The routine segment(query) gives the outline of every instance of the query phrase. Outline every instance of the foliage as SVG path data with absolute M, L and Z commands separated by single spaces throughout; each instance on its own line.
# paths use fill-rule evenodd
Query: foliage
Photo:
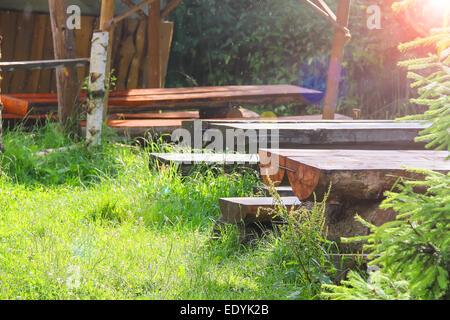
M 341 286 L 327 285 L 328 284 L 323 285 L 324 288 L 332 290 L 332 293 L 327 292 L 323 292 L 322 295 L 325 298 L 331 298 L 337 300 L 409 300 L 411 296 L 409 291 L 407 282 L 403 280 L 394 281 L 380 271 L 379 270 L 371 273 L 368 279 L 363 278 L 360 274 L 352 270 L 348 274 L 348 280 L 341 281 Z
M 387 198 L 382 202 L 381 209 L 391 208 L 398 213 L 395 221 L 376 227 L 357 217 L 359 221 L 369 227 L 371 232 L 368 236 L 356 237 L 348 241 L 368 241 L 364 248 L 370 251 L 374 260 L 370 263 L 377 265 L 382 269 L 375 276 L 379 281 L 363 281 L 358 275 L 350 274 L 349 281 L 343 282 L 343 286 L 324 286 L 333 292 L 324 295 L 333 298 L 364 298 L 373 299 L 384 298 L 379 292 L 385 294 L 389 291 L 389 298 L 394 299 L 412 298 L 417 299 L 450 299 L 449 285 L 450 255 L 450 174 L 443 174 L 427 170 L 409 169 L 419 175 L 425 176 L 425 180 L 403 180 L 386 193 Z M 402 119 L 425 119 L 432 125 L 416 140 L 429 141 L 428 147 L 450 150 L 449 139 L 450 118 L 449 87 L 449 77 L 448 70 L 450 59 L 446 53 L 450 47 L 447 29 L 433 30 L 429 36 L 400 46 L 402 50 L 425 47 L 434 52 L 425 57 L 411 59 L 400 64 L 410 69 L 409 77 L 417 81 L 411 85 L 418 88 L 420 97 L 412 101 L 426 105 L 428 109 L 423 115 L 411 116 Z M 401 8 L 405 5 L 411 5 L 414 1 L 406 0 L 395 8 Z
M 298 209 L 288 209 L 282 202 L 281 198 L 273 186 L 269 186 L 269 191 L 274 200 L 275 209 L 260 209 L 273 216 L 282 219 L 283 223 L 279 226 L 278 230 L 280 234 L 279 247 L 284 256 L 284 264 L 290 268 L 294 274 L 299 275 L 299 289 L 290 295 L 291 298 L 297 298 L 305 295 L 316 298 L 320 292 L 322 284 L 331 284 L 330 275 L 336 271 L 329 262 L 326 256 L 332 247 L 332 242 L 326 239 L 325 218 L 325 214 L 327 194 L 320 203 L 316 202 L 309 208 L 303 206 Z
M 38 166 L 39 158 L 34 155 L 43 149 L 73 146 L 73 141 L 63 136 L 55 126 L 48 124 L 46 128 L 31 132 L 17 129 L 5 132 L 6 140 L 10 146 L 7 157 L 12 158 L 17 147 L 23 157 L 14 162 L 7 158 L 2 159 L 2 172 L 0 176 L 0 299 L 88 299 L 157 299 L 198 300 L 213 299 L 230 300 L 287 299 L 290 294 L 299 289 L 299 281 L 284 263 L 288 251 L 280 249 L 277 238 L 268 237 L 250 247 L 241 246 L 231 231 L 218 241 L 211 241 L 213 225 L 220 215 L 218 199 L 222 197 L 238 197 L 251 196 L 254 185 L 259 181 L 253 173 L 236 171 L 231 173 L 211 172 L 204 168 L 190 176 L 181 176 L 174 167 L 158 168 L 151 164 L 149 169 L 149 151 L 170 150 L 170 146 L 154 144 L 148 147 L 137 147 L 129 143 L 120 143 L 112 136 L 103 140 L 101 147 L 92 150 L 92 157 L 87 157 L 82 149 L 69 149 L 60 154 L 50 154 L 51 159 Z M 308 290 L 304 290 L 301 297 L 309 300 Z M 71 163 L 80 168 L 80 175 L 71 167 Z M 57 171 L 67 166 L 69 170 Z
M 174 40 L 167 78 L 167 85 L 172 87 L 205 85 L 258 84 L 296 84 L 311 88 L 324 90 L 328 71 L 328 61 L 331 48 L 333 29 L 327 22 L 298 0 L 246 0 L 242 1 L 222 0 L 187 0 L 182 2 L 172 14 L 171 20 L 175 22 Z M 414 33 L 406 29 L 404 21 L 395 18 L 390 6 L 393 0 L 354 1 L 351 9 L 350 26 L 353 37 L 346 47 L 344 69 L 344 76 L 342 81 L 341 100 L 338 111 L 352 116 L 352 108 L 360 108 L 364 118 L 391 118 L 396 115 L 403 115 L 424 111 L 419 106 L 407 103 L 411 95 L 408 84 L 403 80 L 406 73 L 395 65 L 401 58 L 396 46 L 401 42 L 409 41 Z M 367 6 L 375 3 L 382 8 L 382 28 L 378 30 L 368 30 L 367 25 Z M 281 106 L 274 109 L 267 106 L 256 111 L 272 110 L 278 115 L 304 112 L 291 106 Z M 307 109 L 311 113 L 318 113 L 321 107 L 318 102 Z M 329 1 L 331 8 L 336 11 L 337 1 Z
M 424 114 L 408 116 L 401 120 L 425 120 L 432 125 L 421 132 L 421 136 L 415 139 L 418 141 L 425 141 L 429 142 L 427 148 L 446 149 L 450 151 L 450 28 L 434 29 L 429 37 L 418 39 L 412 42 L 400 46 L 400 49 L 405 51 L 424 46 L 435 46 L 435 52 L 426 57 L 409 60 L 399 64 L 409 69 L 408 77 L 414 80 L 413 87 L 417 87 L 420 95 L 418 98 L 412 100 L 412 102 L 428 106 L 428 110 Z

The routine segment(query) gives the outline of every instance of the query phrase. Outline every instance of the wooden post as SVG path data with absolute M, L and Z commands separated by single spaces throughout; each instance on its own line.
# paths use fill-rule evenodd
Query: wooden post
M 108 27 L 107 23 L 114 18 L 115 4 L 115 0 L 102 0 L 101 12 L 100 21 L 100 31 L 107 31 L 109 34 L 109 40 L 107 48 L 108 48 L 107 53 L 106 72 L 107 80 L 106 78 L 107 84 L 108 89 L 109 87 L 110 76 L 111 70 L 112 47 L 114 36 L 114 25 Z M 103 109 L 103 119 L 106 119 L 107 115 L 108 108 L 109 90 L 106 91 Z
M 63 128 L 78 135 L 80 127 L 79 122 L 77 118 L 79 113 L 77 100 L 78 96 L 78 79 L 76 67 L 61 67 L 56 69 L 56 77 L 58 97 L 58 112 L 60 122 Z M 75 58 L 75 43 L 73 30 L 68 29 L 66 25 L 67 19 L 67 9 L 68 5 L 67 0 L 49 0 L 49 8 L 54 48 L 54 53 L 55 59 L 71 59 Z
M 148 26 L 148 64 L 149 68 L 148 73 L 148 80 L 147 87 L 152 88 L 162 88 L 161 79 L 161 72 L 160 49 L 160 27 L 161 19 L 160 12 L 161 8 L 159 0 L 158 0 L 149 5 Z
M 106 83 L 107 79 L 107 59 L 109 36 L 108 32 L 103 31 L 93 33 L 91 52 L 91 57 L 89 81 L 87 96 L 88 97 L 87 104 L 86 140 L 88 147 L 97 146 L 101 144 L 101 136 L 103 121 L 103 113 L 105 97 L 107 93 Z
M 0 68 L 0 152 L 4 152 L 4 148 L 2 138 L 2 109 L 3 107 L 1 99 L 1 92 L 2 76 L 2 72 Z M 0 34 L 0 62 L 2 57 L 1 51 L 2 52 L 1 48 L 2 46 L 2 37 Z
M 333 120 L 338 101 L 339 87 L 339 82 L 341 74 L 345 43 L 350 40 L 350 36 L 341 29 L 335 27 L 329 70 L 327 84 L 327 90 L 324 102 L 323 119 L 326 120 Z M 351 0 L 339 0 L 338 4 L 337 23 L 343 27 L 348 28 L 350 6 Z

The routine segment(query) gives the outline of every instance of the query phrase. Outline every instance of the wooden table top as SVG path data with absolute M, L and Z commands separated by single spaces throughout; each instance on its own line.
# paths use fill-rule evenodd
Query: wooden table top
M 450 152 L 444 151 L 401 150 L 319 150 L 273 149 L 261 149 L 262 152 L 269 152 L 274 155 L 321 170 L 331 171 L 378 170 L 401 170 L 407 167 L 440 171 L 450 171 L 450 162 L 445 159 L 450 156 Z

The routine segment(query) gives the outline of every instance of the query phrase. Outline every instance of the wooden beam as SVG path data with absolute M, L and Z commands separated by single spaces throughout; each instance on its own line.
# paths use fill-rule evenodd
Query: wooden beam
M 108 42 L 107 51 L 106 69 L 105 71 L 106 77 L 105 82 L 106 80 L 106 88 L 108 89 L 109 87 L 111 68 L 112 50 L 114 35 L 114 25 L 108 25 L 109 21 L 114 18 L 115 4 L 115 0 L 102 0 L 101 14 L 100 19 L 100 31 L 107 31 L 109 40 Z M 103 120 L 106 119 L 108 110 L 108 98 L 109 90 L 105 90 L 107 91 L 104 96 L 103 109 Z
M 123 3 L 129 7 L 130 9 L 134 8 L 135 4 L 129 0 L 121 0 L 122 2 Z M 144 11 L 140 9 L 140 10 L 137 11 L 137 14 L 142 18 L 147 18 L 147 16 Z
M 152 3 L 149 7 L 148 34 L 148 69 L 148 80 L 147 87 L 152 88 L 162 88 L 161 79 L 161 70 L 160 47 L 160 24 L 161 20 L 160 11 L 160 3 L 161 2 L 157 1 Z
M 172 0 L 171 2 L 167 4 L 165 8 L 161 11 L 161 19 L 163 19 L 167 17 L 183 0 Z
M 80 58 L 78 59 L 69 59 L 49 60 L 27 61 L 2 62 L 0 62 L 0 68 L 5 71 L 23 70 L 34 69 L 38 69 L 55 68 L 62 67 L 71 68 L 79 66 L 84 66 L 89 65 L 90 61 L 89 58 Z
M 139 4 L 134 6 L 128 11 L 117 17 L 110 19 L 109 20 L 105 22 L 105 28 L 107 29 L 125 19 L 134 13 L 138 12 L 140 10 L 144 7 L 151 4 L 156 1 L 157 2 L 156 0 L 145 0 Z
M 77 105 L 78 81 L 77 71 L 75 67 L 61 67 L 56 69 L 56 77 L 58 97 L 58 109 L 59 119 L 62 126 L 67 128 L 67 130 L 75 133 L 79 133 L 79 125 L 76 120 L 79 114 Z M 68 6 L 67 0 L 49 0 L 49 7 L 55 59 L 75 59 L 75 46 L 73 30 L 66 28 L 67 15 L 66 10 Z M 69 122 L 70 118 L 71 124 Z
M 324 102 L 323 117 L 324 120 L 330 120 L 334 119 L 336 107 L 338 103 L 339 89 L 339 83 L 341 76 L 343 56 L 344 56 L 344 47 L 346 43 L 351 38 L 350 34 L 338 28 L 335 28 L 334 36 L 329 68 L 327 84 L 327 90 Z M 338 4 L 337 23 L 345 28 L 348 28 L 349 19 L 349 15 L 351 0 L 340 0 Z

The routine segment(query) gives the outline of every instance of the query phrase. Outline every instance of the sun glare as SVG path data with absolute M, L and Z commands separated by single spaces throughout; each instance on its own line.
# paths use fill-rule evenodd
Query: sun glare
M 448 14 L 448 10 L 450 9 L 450 0 L 429 0 L 429 3 L 434 9 L 439 10 L 446 10 Z

